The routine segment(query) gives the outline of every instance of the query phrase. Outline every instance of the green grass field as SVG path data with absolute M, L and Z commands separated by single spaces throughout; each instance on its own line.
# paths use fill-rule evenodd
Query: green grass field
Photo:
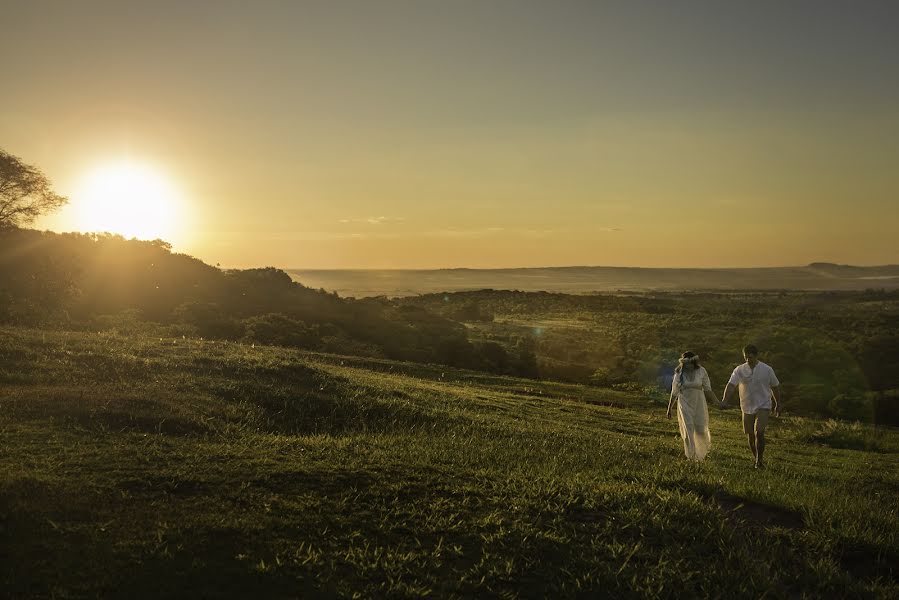
M 597 388 L 506 378 L 429 366 L 197 340 L 0 328 L 0 586 L 7 597 L 503 597 L 898 597 L 899 586 L 899 431 L 786 416 L 771 422 L 765 471 L 754 471 L 739 426 L 739 410 L 712 411 L 713 452 L 704 464 L 685 462 L 675 422 L 664 419 L 664 404 L 638 395 Z

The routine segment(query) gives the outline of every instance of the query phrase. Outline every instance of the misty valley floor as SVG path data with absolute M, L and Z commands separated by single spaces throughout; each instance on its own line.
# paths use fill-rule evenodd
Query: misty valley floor
M 829 595 L 895 598 L 899 590 L 899 431 L 787 416 L 770 425 L 767 471 L 752 471 L 736 410 L 712 412 L 713 451 L 707 463 L 685 463 L 675 421 L 664 419 L 664 405 L 641 396 L 607 389 L 507 378 L 444 368 L 216 342 L 3 328 L 0 337 L 0 579 L 9 597 L 172 596 L 552 597 L 594 596 L 817 597 Z

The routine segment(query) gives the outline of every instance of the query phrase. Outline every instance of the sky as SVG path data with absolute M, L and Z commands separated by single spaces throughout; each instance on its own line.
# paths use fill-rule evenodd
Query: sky
M 129 2 L 4 0 L 0 38 L 0 147 L 43 170 L 72 203 L 33 226 L 58 232 L 117 226 L 88 211 L 91 176 L 123 161 L 152 173 L 170 208 L 159 231 L 176 249 L 222 267 L 338 268 L 413 268 L 602 265 L 658 267 L 737 267 L 798 265 L 821 261 L 866 265 L 899 263 L 899 34 L 899 3 L 868 1 L 554 1 L 444 0 Z M 137 190 L 115 196 L 120 221 L 151 222 L 138 209 L 148 196 Z

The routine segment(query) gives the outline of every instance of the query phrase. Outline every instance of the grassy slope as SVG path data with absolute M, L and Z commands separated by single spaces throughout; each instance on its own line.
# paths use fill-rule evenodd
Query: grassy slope
M 893 597 L 899 592 L 899 431 L 878 432 L 786 417 L 774 422 L 769 433 L 769 470 L 752 471 L 735 411 L 712 413 L 713 455 L 702 465 L 684 462 L 675 423 L 664 420 L 664 408 L 638 396 L 590 388 L 486 376 L 441 368 L 200 341 L 0 329 L 0 585 L 10 597 L 121 595 L 135 597 L 262 594 L 268 596 L 346 595 L 555 597 L 593 594 L 730 597 L 847 595 Z

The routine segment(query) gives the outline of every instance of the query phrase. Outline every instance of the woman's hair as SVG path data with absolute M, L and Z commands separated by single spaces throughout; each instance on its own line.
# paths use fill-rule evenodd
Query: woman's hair
M 700 366 L 698 355 L 691 351 L 685 351 L 678 360 L 678 365 L 675 369 L 675 373 L 678 378 L 679 385 L 682 386 L 684 382 L 684 377 L 683 368 L 685 364 L 691 364 L 694 370 L 698 369 Z

